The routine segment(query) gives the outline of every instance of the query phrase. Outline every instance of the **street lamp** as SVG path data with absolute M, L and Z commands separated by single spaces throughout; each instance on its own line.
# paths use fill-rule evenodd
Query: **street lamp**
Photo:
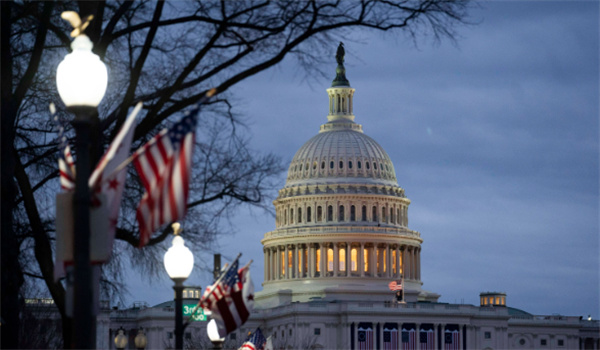
M 175 291 L 175 349 L 183 349 L 183 319 L 182 292 L 184 288 L 183 283 L 189 276 L 193 268 L 194 262 L 194 258 L 192 253 L 185 245 L 183 238 L 179 236 L 180 228 L 180 223 L 174 223 L 172 226 L 174 233 L 174 237 L 172 241 L 172 245 L 167 251 L 164 256 L 164 264 L 168 274 L 175 283 L 173 288 Z
M 213 345 L 213 349 L 222 349 L 225 338 L 221 338 L 219 334 L 217 325 L 215 320 L 211 319 L 207 326 L 207 330 L 208 336 L 210 340 Z
M 134 341 L 136 348 L 136 349 L 141 350 L 145 349 L 145 348 L 147 344 L 147 338 L 144 332 L 143 328 L 140 327 Z
M 76 132 L 76 175 L 75 191 L 73 199 L 74 229 L 73 249 L 74 269 L 74 302 L 73 306 L 74 314 L 74 348 L 83 349 L 90 349 L 95 348 L 95 320 L 92 310 L 94 304 L 93 295 L 92 271 L 90 261 L 90 194 L 88 184 L 91 168 L 92 149 L 98 146 L 97 138 L 99 121 L 96 108 L 103 97 L 107 86 L 107 68 L 92 51 L 93 44 L 86 35 L 81 34 L 76 37 L 71 44 L 72 52 L 65 57 L 58 67 L 56 76 L 58 93 L 69 111 L 75 114 L 72 124 Z
M 124 334 L 124 330 L 121 326 L 121 328 L 119 328 L 118 333 L 114 340 L 114 341 L 116 348 L 121 350 L 125 349 L 128 343 L 128 339 L 126 335 Z

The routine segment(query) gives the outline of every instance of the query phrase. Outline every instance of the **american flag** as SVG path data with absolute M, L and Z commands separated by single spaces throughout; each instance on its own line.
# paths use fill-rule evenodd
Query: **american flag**
M 390 329 L 386 328 L 384 328 L 383 337 L 383 346 L 384 350 L 398 350 L 398 330 L 395 328 Z
M 260 329 L 261 328 L 257 328 L 242 345 L 238 350 L 260 350 L 264 349 L 265 344 L 266 340 Z
M 187 112 L 183 118 L 169 129 L 164 129 L 133 154 L 133 162 L 142 182 L 146 190 L 141 200 L 136 213 L 136 217 L 140 227 L 140 247 L 148 243 L 152 233 L 164 224 L 178 220 L 184 217 L 186 213 L 193 147 L 195 138 L 195 129 L 197 122 L 197 116 L 200 109 L 198 104 L 192 111 Z
M 391 281 L 388 285 L 389 289 L 392 291 L 400 291 L 403 289 L 403 285 L 401 280 L 399 281 Z
M 59 157 L 58 159 L 59 173 L 61 188 L 66 191 L 74 191 L 75 187 L 75 165 L 67 138 L 64 134 L 64 127 L 61 125 L 59 128 L 59 141 L 60 139 L 59 148 Z
M 415 329 L 412 329 L 408 330 L 403 328 L 402 331 L 402 349 L 405 350 L 415 350 L 416 346 L 416 333 Z
M 460 349 L 460 345 L 459 332 L 456 330 L 451 331 L 449 330 L 445 330 L 444 335 L 445 335 L 444 346 L 444 350 L 458 350 Z
M 364 328 L 359 326 L 358 331 L 358 349 L 361 350 L 372 350 L 373 348 L 373 328 L 369 327 Z
M 425 330 L 422 329 L 420 332 L 420 350 L 431 350 L 435 349 L 434 338 L 434 333 L 433 329 Z
M 238 259 L 236 259 L 224 273 L 224 275 L 212 286 L 208 287 L 200 302 L 200 306 L 206 309 L 210 309 L 212 313 L 211 317 L 216 321 L 220 337 L 224 337 L 245 323 L 249 316 L 254 304 L 254 288 L 250 278 L 248 265 L 238 270 Z

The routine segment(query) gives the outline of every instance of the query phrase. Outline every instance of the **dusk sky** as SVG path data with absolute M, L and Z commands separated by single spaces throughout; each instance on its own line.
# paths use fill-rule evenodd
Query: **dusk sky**
M 421 260 L 423 289 L 441 294 L 440 302 L 478 304 L 480 291 L 506 291 L 508 305 L 534 314 L 591 315 L 596 319 L 600 316 L 599 187 L 599 5 L 597 1 L 547 2 L 480 2 L 468 20 L 477 24 L 460 28 L 456 47 L 446 40 L 437 46 L 426 38 L 418 38 L 416 45 L 403 35 L 358 30 L 344 40 L 346 49 L 346 75 L 355 91 L 354 100 L 355 121 L 386 150 L 394 164 L 398 182 L 410 200 L 409 228 L 420 232 L 423 239 Z M 335 76 L 337 42 L 332 42 L 330 64 L 322 68 L 331 76 L 307 80 L 292 57 L 279 66 L 247 80 L 230 91 L 240 100 L 235 109 L 246 116 L 253 147 L 258 152 L 274 152 L 288 165 L 297 150 L 319 131 L 319 126 L 327 121 L 328 100 L 326 90 Z M 237 233 L 222 235 L 214 249 L 224 255 L 224 262 L 242 252 L 242 264 L 253 258 L 251 271 L 256 291 L 263 288 L 263 253 L 260 241 L 265 233 L 275 229 L 275 218 L 262 211 L 242 208 L 234 222 Z M 144 301 L 154 305 L 172 298 L 171 282 L 165 274 L 164 281 L 139 281 L 132 275 L 127 302 Z M 208 272 L 196 270 L 186 284 L 206 286 L 212 278 Z M 197 258 L 212 261 L 211 252 L 196 252 Z M 280 175 L 280 189 L 285 183 L 286 172 Z

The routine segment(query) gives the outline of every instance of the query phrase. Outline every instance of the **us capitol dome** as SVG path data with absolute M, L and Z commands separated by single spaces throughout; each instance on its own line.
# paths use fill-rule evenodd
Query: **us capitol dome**
M 420 262 L 422 239 L 419 232 L 408 229 L 408 208 L 411 202 L 398 184 L 394 166 L 388 154 L 376 141 L 364 133 L 361 125 L 356 123 L 353 112 L 355 91 L 345 76 L 343 49 L 340 45 L 342 52 L 338 50 L 336 76 L 327 92 L 329 103 L 327 122 L 320 126 L 319 132 L 300 147 L 293 158 L 288 170 L 286 183 L 273 203 L 276 211 L 276 229 L 265 234 L 262 242 L 264 250 L 264 290 L 256 295 L 257 303 L 269 307 L 298 301 L 325 300 L 391 300 L 393 295 L 388 286 L 393 281 L 404 281 L 404 300 L 409 301 L 437 301 L 440 295 L 422 290 Z

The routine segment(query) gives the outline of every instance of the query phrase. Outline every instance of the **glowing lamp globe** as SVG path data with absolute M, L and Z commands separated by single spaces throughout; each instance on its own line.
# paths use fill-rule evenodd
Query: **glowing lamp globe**
M 71 53 L 65 56 L 64 60 L 58 65 L 56 77 L 58 91 L 61 98 L 67 107 L 83 106 L 90 107 L 97 107 L 104 96 L 107 86 L 107 71 L 106 67 L 99 57 L 91 52 L 93 45 L 88 36 L 82 35 L 78 35 L 71 44 L 72 49 Z
M 194 258 L 192 253 L 185 245 L 183 238 L 177 234 L 173 239 L 171 247 L 167 251 L 164 256 L 164 265 L 170 278 L 177 282 L 186 280 L 189 276 L 193 268 L 194 262 Z
M 115 337 L 114 342 L 117 349 L 125 349 L 128 343 L 128 339 L 126 335 L 125 336 L 124 331 L 123 329 L 119 329 L 118 331 L 118 335 Z
M 211 319 L 207 325 L 207 333 L 209 338 L 212 343 L 217 343 L 222 342 L 226 339 L 221 337 L 220 337 L 218 329 L 218 327 L 215 320 Z

